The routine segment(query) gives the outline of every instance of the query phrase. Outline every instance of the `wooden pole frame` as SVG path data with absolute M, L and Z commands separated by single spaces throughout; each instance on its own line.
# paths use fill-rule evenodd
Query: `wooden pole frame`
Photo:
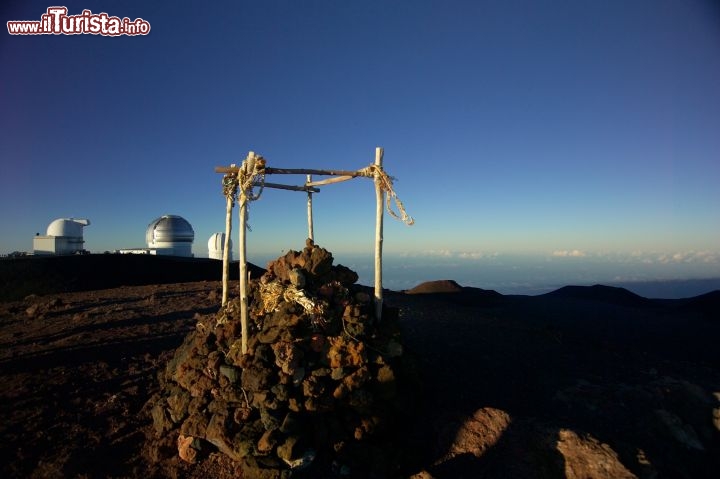
M 248 328 L 248 282 L 246 237 L 248 202 L 258 198 L 252 196 L 252 187 L 272 188 L 307 192 L 308 237 L 314 241 L 314 232 L 312 202 L 312 194 L 320 192 L 316 186 L 331 184 L 347 181 L 357 177 L 373 178 L 375 186 L 376 205 L 374 298 L 376 318 L 382 320 L 383 294 L 382 253 L 383 248 L 384 194 L 395 193 L 390 190 L 386 191 L 389 180 L 383 169 L 384 148 L 376 146 L 374 163 L 369 167 L 357 171 L 337 170 L 274 168 L 266 168 L 260 157 L 251 151 L 240 166 L 216 167 L 214 172 L 236 175 L 239 187 L 238 195 L 239 209 L 239 254 L 242 350 L 242 354 L 247 354 Z M 230 234 L 232 229 L 231 220 L 234 198 L 228 197 L 226 207 L 226 234 L 223 258 L 223 307 L 227 302 L 227 276 Z M 264 177 L 269 174 L 306 174 L 306 183 L 301 186 L 288 185 L 265 182 Z M 336 178 L 313 181 L 312 175 L 336 176 Z

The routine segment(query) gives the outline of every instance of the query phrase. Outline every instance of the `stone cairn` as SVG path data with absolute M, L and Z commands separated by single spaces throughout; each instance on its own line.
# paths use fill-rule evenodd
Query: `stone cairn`
M 157 437 L 176 434 L 179 456 L 187 462 L 196 462 L 202 455 L 217 450 L 240 462 L 246 477 L 390 477 L 398 459 L 396 419 L 406 412 L 409 398 L 399 392 L 397 377 L 403 362 L 396 310 L 385 308 L 380 322 L 375 320 L 373 300 L 367 289 L 356 285 L 358 274 L 341 265 L 334 266 L 332 254 L 309 241 L 301 252 L 291 251 L 268 264 L 266 273 L 258 280 L 251 280 L 248 294 L 250 323 L 247 354 L 241 354 L 240 299 L 231 300 L 217 315 L 201 319 L 160 374 L 162 392 L 153 399 L 152 414 Z

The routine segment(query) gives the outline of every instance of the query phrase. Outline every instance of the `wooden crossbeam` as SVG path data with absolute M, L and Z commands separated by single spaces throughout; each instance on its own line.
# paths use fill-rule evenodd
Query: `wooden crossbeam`
M 266 167 L 264 170 L 265 174 L 287 174 L 331 176 L 349 176 L 351 177 L 368 176 L 359 171 L 337 170 L 310 169 L 300 168 L 278 168 Z M 241 167 L 236 166 L 219 166 L 214 168 L 216 173 L 237 173 Z
M 324 180 L 314 181 L 307 182 L 305 186 L 318 186 L 332 184 L 347 181 L 353 179 L 357 177 L 351 176 L 346 175 L 344 176 L 338 176 L 333 178 L 329 178 Z
M 296 186 L 265 182 L 254 182 L 252 186 L 258 187 L 262 187 L 295 191 L 303 191 L 311 193 L 319 193 L 320 189 L 316 188 L 311 185 Z
M 352 176 L 350 177 L 365 176 L 359 171 L 337 170 L 310 169 L 296 168 L 265 168 L 266 174 L 305 174 L 325 176 Z

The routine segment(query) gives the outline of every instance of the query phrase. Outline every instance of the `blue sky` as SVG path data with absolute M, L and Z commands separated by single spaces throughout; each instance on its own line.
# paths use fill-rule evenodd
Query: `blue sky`
M 93 223 L 85 229 L 86 247 L 94 252 L 143 245 L 145 226 L 161 214 L 182 214 L 196 231 L 195 255 L 205 256 L 207 237 L 224 228 L 224 203 L 214 166 L 240 163 L 250 149 L 265 156 L 270 166 L 357 169 L 372 163 L 376 145 L 385 147 L 385 169 L 397 179 L 396 191 L 417 223 L 411 228 L 386 217 L 385 252 L 412 263 L 442 259 L 471 264 L 481 258 L 514 257 L 610 265 L 619 258 L 649 277 L 720 277 L 720 7 L 713 1 L 658 0 L 558 1 L 515 0 L 439 1 L 96 2 L 62 2 L 73 15 L 87 9 L 151 23 L 148 36 L 45 35 L 12 37 L 5 29 L 0 40 L 0 253 L 32 249 L 32 236 L 56 217 L 87 217 Z M 315 199 L 316 241 L 338 255 L 372 255 L 374 206 L 372 182 L 361 180 L 324 187 Z M 272 190 L 250 206 L 250 260 L 302 247 L 305 235 L 305 199 L 302 194 Z M 40 20 L 50 2 L 4 2 L 0 10 L 4 30 L 7 20 Z M 271 180 L 301 184 L 304 178 L 285 177 Z

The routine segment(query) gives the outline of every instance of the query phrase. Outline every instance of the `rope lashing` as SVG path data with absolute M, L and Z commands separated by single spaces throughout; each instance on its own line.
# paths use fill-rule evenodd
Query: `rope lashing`
M 265 179 L 265 161 L 263 157 L 259 156 L 249 156 L 243 163 L 237 174 L 241 192 L 245 194 L 247 201 L 254 201 L 259 199 L 264 189 Z M 259 190 L 257 194 L 253 194 L 253 186 L 259 185 Z
M 243 201 L 254 201 L 260 198 L 264 189 L 265 181 L 265 161 L 263 157 L 259 156 L 248 156 L 236 173 L 226 173 L 222 179 L 222 183 L 223 195 L 234 205 L 238 198 L 238 192 L 242 193 L 240 197 Z M 253 186 L 259 186 L 258 194 L 253 193 Z M 246 223 L 247 230 L 251 230 L 249 223 Z
M 223 176 L 222 181 L 223 195 L 228 199 L 232 201 L 232 204 L 234 204 L 237 198 L 238 186 L 238 179 L 236 174 L 228 173 Z
M 371 165 L 358 171 L 361 176 L 372 178 L 377 176 L 381 190 L 385 192 L 386 205 L 386 209 L 391 216 L 409 226 L 414 225 L 414 218 L 407 213 L 403 204 L 393 189 L 393 178 L 388 175 L 382 167 L 372 164 Z M 394 201 L 398 211 L 397 213 L 393 210 L 391 202 Z

